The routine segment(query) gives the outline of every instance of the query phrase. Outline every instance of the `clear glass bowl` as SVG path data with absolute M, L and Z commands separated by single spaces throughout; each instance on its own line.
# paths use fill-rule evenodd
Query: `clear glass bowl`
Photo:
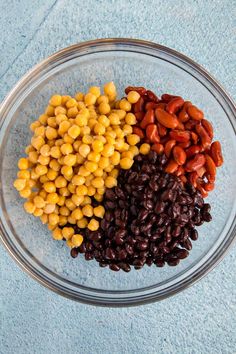
M 215 266 L 225 254 L 235 238 L 236 182 L 236 166 L 235 162 L 236 150 L 235 127 L 236 107 L 222 87 L 201 67 L 185 56 L 171 49 L 152 43 L 138 40 L 120 39 L 105 39 L 78 44 L 62 50 L 43 61 L 21 79 L 2 104 L 0 112 L 0 152 L 1 194 L 0 227 L 3 244 L 21 267 L 42 284 L 54 291 L 69 298 L 94 305 L 115 306 L 136 305 L 163 299 L 180 291 L 192 284 Z M 128 273 L 121 272 L 115 273 L 107 269 L 101 269 L 95 261 L 85 262 L 82 256 L 72 260 L 64 242 L 54 241 L 46 227 L 40 221 L 24 212 L 22 200 L 13 186 L 17 171 L 17 160 L 30 140 L 29 124 L 43 112 L 49 98 L 53 93 L 72 94 L 79 90 L 84 91 L 91 85 L 102 85 L 112 79 L 119 89 L 119 95 L 123 96 L 124 88 L 129 85 L 145 86 L 160 94 L 166 92 L 180 95 L 192 101 L 204 111 L 207 118 L 213 122 L 215 133 L 215 138 L 221 140 L 225 161 L 223 167 L 218 169 L 216 187 L 208 199 L 212 206 L 213 221 L 209 224 L 200 227 L 200 237 L 194 244 L 190 256 L 176 267 L 145 267 L 141 270 Z

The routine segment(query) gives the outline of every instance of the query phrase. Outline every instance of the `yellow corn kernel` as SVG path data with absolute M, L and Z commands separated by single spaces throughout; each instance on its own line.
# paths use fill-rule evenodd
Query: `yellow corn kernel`
M 103 206 L 101 205 L 96 207 L 93 209 L 93 211 L 95 216 L 100 218 L 104 218 L 103 217 L 105 213 L 105 210 Z
M 111 172 L 113 170 L 114 166 L 115 165 L 110 164 L 107 168 L 104 169 L 105 172 Z
M 51 157 L 56 158 L 54 159 L 59 159 L 62 155 L 61 151 L 59 146 L 53 146 L 52 148 L 51 146 L 50 153 Z
M 126 111 L 121 109 L 116 109 L 115 111 L 116 115 L 117 113 L 118 115 L 121 120 L 125 118 L 126 114 Z M 119 107 L 119 102 L 118 105 Z
M 82 219 L 77 221 L 77 226 L 82 229 L 87 227 L 88 223 L 87 219 L 83 217 Z
M 67 155 L 72 153 L 73 151 L 73 147 L 72 145 L 68 143 L 65 143 L 61 145 L 60 150 L 63 155 Z
M 59 226 L 63 226 L 67 224 L 68 219 L 67 216 L 59 215 Z
M 54 183 L 50 181 L 45 183 L 44 183 L 43 187 L 46 192 L 48 193 L 52 193 L 56 192 L 56 187 Z
M 109 128 L 110 123 L 110 119 L 105 115 L 100 115 L 98 119 L 98 123 L 102 124 L 103 126 L 107 128 L 108 126 Z
M 69 216 L 70 214 L 70 210 L 65 206 L 63 206 L 59 208 L 59 214 L 65 216 Z
M 141 154 L 146 155 L 150 152 L 150 145 L 146 143 L 145 143 L 141 145 L 139 149 L 139 150 Z
M 43 126 L 39 126 L 41 127 L 37 127 L 34 132 L 35 136 L 42 136 L 44 139 L 45 135 L 45 127 Z
M 86 177 L 90 175 L 90 172 L 83 166 L 82 165 L 79 169 L 79 175 Z
M 51 156 L 50 155 L 50 146 L 48 144 L 44 144 L 41 148 L 40 150 L 40 154 L 45 157 Z
M 85 127 L 81 127 L 81 134 L 79 134 L 83 137 L 85 135 L 90 135 L 91 131 L 92 130 L 88 127 L 90 126 L 83 126 Z
M 66 113 L 64 114 L 58 114 L 55 119 L 57 124 L 60 126 L 60 124 L 64 121 L 68 121 L 68 119 L 66 115 Z M 62 126 L 63 128 L 63 125 Z
M 77 220 L 81 220 L 83 218 L 83 214 L 80 208 L 77 208 L 73 210 L 71 214 L 72 217 Z
M 39 196 L 41 197 L 45 200 L 47 196 L 47 192 L 43 189 L 41 191 L 40 189 Z
M 74 175 L 72 179 L 72 183 L 76 186 L 79 186 L 84 184 L 85 182 L 85 177 L 77 175 Z
M 79 150 L 79 148 L 82 143 L 80 140 L 76 140 L 73 144 L 73 147 L 76 152 L 80 151 Z
M 126 99 L 122 99 L 121 101 L 120 99 L 119 107 L 120 109 L 125 111 L 128 112 L 131 110 L 131 106 L 130 101 L 129 103 Z
M 35 167 L 35 172 L 40 176 L 47 174 L 48 170 L 48 168 L 46 166 L 39 164 Z
M 62 174 L 65 178 L 69 178 L 73 176 L 73 168 L 70 166 L 64 166 L 61 168 L 61 172 Z
M 40 127 L 41 123 L 40 122 L 36 120 L 37 121 L 32 122 L 30 125 L 30 130 L 34 132 L 36 128 Z
M 131 125 L 135 125 L 137 121 L 135 115 L 133 113 L 129 113 L 127 114 L 126 115 L 125 120 L 126 124 Z
M 49 220 L 49 224 L 53 225 L 57 225 L 59 222 L 59 216 L 57 214 L 53 213 L 51 214 L 49 214 L 48 219 Z
M 59 198 L 57 204 L 57 205 L 62 206 L 65 204 L 65 196 L 59 195 L 58 198 Z
M 97 123 L 98 123 L 97 119 L 93 118 L 90 118 L 88 121 L 88 127 L 92 130 Z
M 69 239 L 66 241 L 66 245 L 70 248 L 73 248 L 74 246 L 74 245 L 71 239 Z
M 41 184 L 43 184 L 49 181 L 49 180 L 46 175 L 42 175 L 44 176 L 40 176 L 39 180 Z
M 32 214 L 33 214 L 36 208 L 36 206 L 34 205 L 35 204 L 29 201 L 28 201 L 24 203 L 24 208 L 27 213 Z
M 120 119 L 118 115 L 119 114 L 113 113 L 112 112 L 109 116 L 110 124 L 113 125 L 119 125 L 120 123 Z
M 140 94 L 138 92 L 134 91 L 130 91 L 127 96 L 128 101 L 132 104 L 134 104 L 139 100 L 140 96 Z
M 55 146 L 58 147 L 59 147 L 64 144 L 64 139 L 60 138 L 61 139 L 56 139 L 55 142 Z
M 97 97 L 91 93 L 90 92 L 88 93 L 84 96 L 84 102 L 86 105 L 86 106 L 90 105 L 94 105 L 96 102 Z
M 85 144 L 92 144 L 93 140 L 93 137 L 90 135 L 84 135 L 82 139 L 82 142 Z
M 66 105 L 67 108 L 77 107 L 77 103 L 76 99 L 72 98 L 71 98 L 67 100 Z
M 59 114 L 65 115 L 67 112 L 66 108 L 65 108 L 61 106 L 57 106 L 57 108 L 56 106 L 54 110 L 55 116 L 61 115 Z
M 94 151 L 94 152 L 98 153 L 102 151 L 104 146 L 104 145 L 101 141 L 97 140 L 95 140 L 94 142 L 93 140 L 92 147 Z
M 79 185 L 81 186 L 77 186 L 76 190 L 76 194 L 79 196 L 85 196 L 87 193 L 87 187 L 84 185 Z
M 31 189 L 29 188 L 25 188 L 21 190 L 20 189 L 19 193 L 22 198 L 29 198 L 31 195 Z
M 100 103 L 98 109 L 100 114 L 104 114 L 105 115 L 109 113 L 111 109 L 109 104 L 105 102 L 101 102 L 103 103 Z
M 101 94 L 100 87 L 96 86 L 93 86 L 89 88 L 89 92 L 96 96 L 97 99 L 100 95 Z
M 104 145 L 106 143 L 106 139 L 105 136 L 101 135 L 97 135 L 93 138 L 95 138 L 95 140 L 101 141 Z
M 30 171 L 28 170 L 20 170 L 19 172 L 18 170 L 17 177 L 20 179 L 26 179 L 26 180 L 30 179 Z
M 98 106 L 99 105 L 102 103 L 109 103 L 109 99 L 108 96 L 104 95 L 100 95 L 102 96 L 98 97 L 97 102 Z
M 123 139 L 118 138 L 117 140 L 116 138 L 115 145 L 116 150 L 121 151 L 125 143 Z
M 86 144 L 81 144 L 79 148 L 79 152 L 81 156 L 85 158 L 90 152 L 90 146 Z
M 82 92 L 78 92 L 77 94 L 76 92 L 75 99 L 78 101 L 83 101 L 84 95 Z
M 113 145 L 109 144 L 105 144 L 102 152 L 100 153 L 105 157 L 109 157 L 113 155 L 114 154 L 114 150 L 115 150 Z
M 75 118 L 79 112 L 77 107 L 72 107 L 68 109 L 67 114 L 68 118 Z
M 128 136 L 127 139 L 128 143 L 133 146 L 134 144 L 135 146 L 138 142 L 139 144 L 140 138 L 139 136 L 135 134 L 132 134 Z
M 126 158 L 133 159 L 133 153 L 130 151 L 124 151 L 126 152 L 122 152 L 122 158 Z
M 133 155 L 133 156 L 137 156 L 139 154 L 139 150 L 137 146 L 131 146 L 130 145 L 129 150 Z
M 40 164 L 45 166 L 49 164 L 50 160 L 50 159 L 49 155 L 48 157 L 40 155 L 38 158 L 38 161 Z
M 46 198 L 46 201 L 51 204 L 57 204 L 59 200 L 59 197 L 57 193 L 53 192 L 54 193 L 49 193 Z
M 133 160 L 127 157 L 123 158 L 120 160 L 120 165 L 122 169 L 130 169 L 133 164 Z
M 121 152 L 128 151 L 130 147 L 131 146 L 127 143 L 124 143 L 121 149 L 120 150 Z
M 46 204 L 45 200 L 40 196 L 36 196 L 33 200 L 34 204 L 36 207 L 37 208 L 44 208 Z
M 54 169 L 49 169 L 47 175 L 48 179 L 51 181 L 55 180 L 57 178 L 58 174 L 58 172 L 53 170 Z
M 83 236 L 80 234 L 75 234 L 72 236 L 72 240 L 71 238 L 74 247 L 79 247 L 83 242 Z
M 75 194 L 76 192 L 76 186 L 74 185 L 70 182 L 68 185 L 68 189 L 71 194 Z
M 56 129 L 49 126 L 47 126 L 46 131 L 45 133 L 48 140 L 51 140 L 56 138 L 57 136 L 57 131 Z
M 102 169 L 104 169 L 109 166 L 110 162 L 108 157 L 106 157 L 102 156 L 99 161 L 98 166 Z
M 57 240 L 62 240 L 63 238 L 62 230 L 61 229 L 57 227 L 57 228 L 54 229 L 52 233 L 54 239 Z
M 62 176 L 58 176 L 55 180 L 55 187 L 58 188 L 62 188 L 67 186 L 67 182 L 65 178 Z
M 94 152 L 90 152 L 87 157 L 87 159 L 90 161 L 94 161 L 92 162 L 98 163 L 100 159 L 100 154 L 93 151 Z
M 109 96 L 111 95 L 112 96 L 116 94 L 116 88 L 114 82 L 111 81 L 111 82 L 106 83 L 104 86 L 104 93 Z
M 54 159 L 52 159 L 49 164 L 50 168 L 55 171 L 57 172 L 60 171 L 61 167 L 58 161 Z
M 48 140 L 48 142 L 47 142 L 50 147 L 50 148 L 54 146 L 55 146 L 56 139 L 51 139 L 53 140 Z
M 71 125 L 71 123 L 69 121 L 65 120 L 63 121 L 59 124 L 59 127 L 58 132 L 61 136 L 63 135 L 67 132 Z
M 34 147 L 32 145 L 28 145 L 25 149 L 25 153 L 28 155 L 31 151 L 35 151 Z
M 62 232 L 63 239 L 64 238 L 67 240 L 71 238 L 74 234 L 74 229 L 71 227 L 63 227 Z
M 35 217 L 41 217 L 43 214 L 43 210 L 38 208 L 36 208 L 33 214 Z
M 38 120 L 42 125 L 46 125 L 47 123 L 48 116 L 45 114 L 43 114 L 39 116 Z
M 68 219 L 68 223 L 75 225 L 76 225 L 77 222 L 76 219 L 75 219 L 70 216 L 69 215 L 67 221 Z
M 115 168 L 109 173 L 109 176 L 113 176 L 111 177 L 117 178 L 119 174 L 119 170 Z
M 105 180 L 105 186 L 108 188 L 112 188 L 116 186 L 117 186 L 117 182 L 116 178 L 112 177 L 113 176 L 108 176 Z
M 93 173 L 98 167 L 97 163 L 96 163 L 92 161 L 87 161 L 86 163 L 85 161 L 85 165 L 84 163 L 86 169 L 90 172 Z
M 131 125 L 127 124 L 125 124 L 122 129 L 123 129 L 124 136 L 126 136 L 132 134 L 132 132 L 133 130 Z
M 90 175 L 86 177 L 85 182 L 86 187 L 90 186 L 91 184 L 91 182 L 94 177 L 93 173 L 92 175 L 91 173 Z
M 76 163 L 77 159 L 76 155 L 72 154 L 69 154 L 65 156 L 64 159 L 64 164 L 68 166 L 74 166 Z
M 113 145 L 115 144 L 115 138 L 108 136 L 106 136 L 106 143 Z
M 48 215 L 43 213 L 40 217 L 41 221 L 43 224 L 47 224 L 48 222 Z
M 53 116 L 54 116 L 54 107 L 50 105 L 48 105 L 45 111 L 45 113 L 48 117 Z
M 76 122 L 77 126 L 82 127 L 86 126 L 88 123 L 88 118 L 86 114 L 79 113 L 76 117 L 75 120 L 75 124 Z
M 94 176 L 99 177 L 103 176 L 103 169 L 99 167 L 99 168 L 96 169 L 93 173 Z
M 102 188 L 104 185 L 104 179 L 103 181 L 102 177 L 98 177 L 94 178 L 91 182 L 92 186 L 95 188 Z
M 89 197 L 90 195 L 90 197 L 94 195 L 96 193 L 96 189 L 92 186 L 90 185 L 91 186 L 87 186 L 87 193 Z
M 56 128 L 58 124 L 57 125 L 56 118 L 54 117 L 49 117 L 47 121 L 48 126 L 53 127 L 51 128 Z M 41 129 L 41 134 L 38 135 L 44 136 L 45 133 L 45 128 L 43 127 L 41 128 L 44 128 L 44 130 Z M 40 134 L 40 129 L 39 132 Z M 35 132 L 36 134 L 36 131 Z
M 103 195 L 105 193 L 106 189 L 107 188 L 103 187 L 101 188 L 97 188 L 97 190 L 96 190 L 98 194 Z
M 93 216 L 93 207 L 90 205 L 89 204 L 85 205 L 82 209 L 82 212 L 84 216 L 91 217 Z
M 59 95 L 53 95 L 50 100 L 49 102 L 51 106 L 57 107 L 55 106 L 60 106 L 62 101 L 62 97 Z
M 101 202 L 103 199 L 103 195 L 101 195 L 97 193 L 95 193 L 94 198 L 96 201 Z
M 39 151 L 41 148 L 45 143 L 45 141 L 43 137 L 39 136 L 37 137 L 32 137 L 31 142 L 32 145 L 35 149 Z
M 76 206 L 72 200 L 73 199 L 66 199 L 65 204 L 65 205 L 70 211 L 74 211 L 72 210 L 76 209 Z
M 103 124 L 97 123 L 96 124 L 93 129 L 95 134 L 100 135 L 104 135 L 106 130 L 105 126 L 101 125 Z
M 48 204 L 44 207 L 43 212 L 46 214 L 50 214 L 54 212 L 55 210 L 56 205 L 54 204 Z
M 77 125 L 72 125 L 68 130 L 68 132 L 69 136 L 70 136 L 74 139 L 76 139 L 80 134 L 80 127 Z
M 76 206 L 82 205 L 81 204 L 84 200 L 84 196 L 82 195 L 73 194 L 71 198 L 71 199 Z
M 114 151 L 113 155 L 110 157 L 110 161 L 112 165 L 118 165 L 120 162 L 120 153 L 118 151 Z
M 36 186 L 36 184 L 35 180 L 29 179 L 27 181 L 27 187 L 31 188 L 30 189 Z
M 98 230 L 99 226 L 99 222 L 97 220 L 93 219 L 91 219 L 87 226 L 89 230 L 94 231 Z

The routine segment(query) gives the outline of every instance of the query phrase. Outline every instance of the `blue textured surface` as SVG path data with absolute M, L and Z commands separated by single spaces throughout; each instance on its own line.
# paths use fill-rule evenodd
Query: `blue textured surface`
M 1 277 L 0 298 L 0 353 L 25 353 L 81 353 L 85 354 L 98 353 L 112 353 L 116 354 L 129 353 L 156 353 L 161 354 L 184 353 L 236 353 L 236 286 L 236 256 L 234 247 L 222 263 L 203 280 L 179 295 L 159 303 L 133 308 L 110 309 L 90 307 L 67 300 L 45 289 L 20 270 L 1 246 L 0 251 L 0 273 Z M 104 37 L 126 37 L 141 38 L 157 42 L 178 50 L 188 55 L 207 69 L 218 79 L 232 96 L 236 99 L 235 73 L 236 52 L 235 39 L 236 30 L 235 21 L 236 0 L 178 1 L 160 1 L 90 0 L 86 1 L 12 0 L 10 8 L 8 2 L 0 1 L 1 52 L 0 83 L 0 101 L 26 71 L 39 61 L 61 48 L 80 41 Z

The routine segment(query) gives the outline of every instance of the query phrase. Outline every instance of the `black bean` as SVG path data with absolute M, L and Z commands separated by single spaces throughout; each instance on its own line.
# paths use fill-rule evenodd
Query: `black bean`
M 70 253 L 72 258 L 76 258 L 78 256 L 79 250 L 78 248 L 72 248 Z
M 119 271 L 120 269 L 119 265 L 115 264 L 110 264 L 109 267 L 112 271 Z
M 190 238 L 195 241 L 196 240 L 198 239 L 198 233 L 196 229 L 192 229 L 190 234 Z

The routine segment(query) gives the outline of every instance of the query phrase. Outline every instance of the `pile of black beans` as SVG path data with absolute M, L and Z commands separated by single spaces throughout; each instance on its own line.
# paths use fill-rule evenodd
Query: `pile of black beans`
M 95 259 L 101 267 L 109 266 L 110 270 L 117 271 L 122 270 L 126 272 L 130 271 L 132 266 L 136 269 L 140 269 L 146 264 L 150 267 L 153 263 L 158 267 L 163 267 L 166 263 L 170 266 L 175 266 L 179 264 L 180 260 L 186 258 L 192 248 L 192 242 L 198 239 L 198 233 L 195 227 L 211 220 L 210 205 L 205 203 L 200 193 L 189 183 L 184 188 L 178 177 L 172 174 L 165 173 L 163 167 L 166 162 L 166 156 L 151 151 L 147 156 L 140 155 L 136 156 L 133 166 L 128 170 L 121 170 L 118 179 L 118 186 L 111 189 L 107 189 L 103 203 L 106 211 L 98 231 L 93 232 L 86 229 L 81 230 L 75 226 L 76 232 L 84 235 L 85 241 L 79 248 L 72 249 L 71 254 L 74 258 L 80 253 L 84 253 L 86 261 Z

